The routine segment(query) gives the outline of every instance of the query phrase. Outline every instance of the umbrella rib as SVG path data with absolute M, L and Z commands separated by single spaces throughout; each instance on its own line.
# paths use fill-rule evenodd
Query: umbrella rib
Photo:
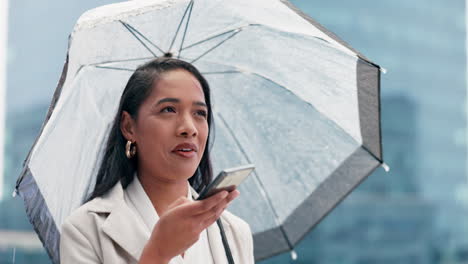
M 135 34 L 137 34 L 142 37 L 142 38 L 148 42 L 153 46 L 158 49 L 161 53 L 165 53 L 157 45 L 153 43 L 141 33 L 133 27 L 130 25 L 120 20 L 119 20 L 124 27 L 143 45 L 153 56 L 158 57 L 140 38 Z
M 190 21 L 193 8 L 194 3 L 192 0 L 192 5 L 191 5 L 187 21 L 185 27 L 184 32 L 181 43 L 179 49 L 177 58 L 181 57 L 180 56 L 181 51 L 182 49 L 183 43 L 184 43 L 187 32 L 188 27 L 189 25 L 189 21 Z
M 266 199 L 267 203 L 272 211 L 274 215 L 274 219 L 285 239 L 288 245 L 290 250 L 292 250 L 293 246 L 279 220 L 279 217 L 276 211 L 273 206 L 273 204 L 270 198 L 266 192 L 265 191 L 265 187 L 262 182 L 259 178 L 258 175 L 254 169 L 253 173 L 257 182 L 260 186 L 260 189 L 262 194 Z M 248 163 L 252 164 L 252 162 L 242 147 L 239 141 L 226 121 L 220 113 L 218 112 L 217 114 L 224 125 L 228 130 L 231 136 L 234 140 L 237 146 L 247 160 Z
M 191 0 L 187 6 L 181 19 L 178 26 L 174 36 L 171 42 L 171 44 L 168 50 L 170 51 L 171 50 L 179 32 L 180 28 L 187 13 L 190 8 L 190 14 L 191 12 L 191 6 L 193 6 L 193 0 Z M 187 22 L 188 24 L 188 21 Z
M 128 71 L 132 72 L 134 71 L 133 69 L 123 68 L 116 67 L 104 66 L 95 66 L 96 68 L 109 69 L 115 70 Z
M 226 71 L 210 72 L 204 72 L 200 73 L 203 75 L 216 74 L 229 74 L 238 73 L 242 73 L 241 71 L 237 71 L 234 70 L 230 71 Z
M 140 58 L 126 59 L 117 60 L 113 60 L 105 61 L 97 63 L 94 63 L 86 65 L 87 66 L 98 66 L 102 64 L 114 63 L 121 62 L 126 62 L 142 60 L 148 60 L 153 58 L 155 57 L 144 57 Z
M 368 154 L 378 161 L 378 162 L 382 164 L 384 163 L 383 160 L 380 159 L 365 146 L 362 144 L 361 143 L 361 148 L 367 152 L 368 152 Z
M 218 37 L 225 35 L 234 31 L 239 30 L 237 29 L 232 29 L 218 34 L 205 39 L 189 45 L 185 47 L 184 47 L 180 50 L 185 50 L 191 48 L 195 46 L 203 43 Z
M 198 41 L 194 43 L 182 48 L 181 50 L 185 50 L 193 47 L 197 45 L 201 44 L 205 42 L 213 39 L 224 35 L 235 31 L 237 32 L 238 31 L 243 30 L 243 28 L 253 26 L 257 26 L 260 24 L 249 24 L 237 28 L 226 31 L 207 38 L 203 40 Z
M 190 62 L 191 63 L 193 64 L 194 63 L 201 58 L 221 45 L 228 40 L 232 38 L 240 32 L 240 30 L 237 30 L 227 38 L 214 46 L 203 53 L 198 57 Z
M 243 69 L 235 65 L 228 64 L 224 63 L 221 63 L 209 60 L 204 60 L 204 62 L 215 64 L 232 68 L 236 69 L 234 70 L 225 71 L 213 72 L 205 72 L 209 74 L 226 73 L 243 73 L 256 75 L 266 80 L 270 81 L 283 88 L 287 90 L 285 87 L 266 77 L 262 75 L 251 71 L 246 69 Z M 191 58 L 185 57 L 182 57 L 180 58 L 187 61 L 192 59 Z

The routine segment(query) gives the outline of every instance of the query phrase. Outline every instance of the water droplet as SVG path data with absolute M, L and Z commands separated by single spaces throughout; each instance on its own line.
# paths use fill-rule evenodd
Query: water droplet
M 293 250 L 290 252 L 291 254 L 292 261 L 293 259 L 294 261 L 297 260 L 297 254 L 295 250 Z
M 12 196 L 14 199 L 17 195 L 17 190 L 15 189 L 12 194 Z
M 383 164 L 381 165 L 385 171 L 385 172 L 389 172 L 390 171 L 390 167 L 385 163 L 381 163 Z

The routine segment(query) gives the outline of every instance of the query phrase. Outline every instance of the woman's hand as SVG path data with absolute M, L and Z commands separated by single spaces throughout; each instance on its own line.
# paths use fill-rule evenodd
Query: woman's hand
M 167 263 L 174 257 L 181 254 L 194 244 L 199 238 L 201 232 L 216 221 L 220 216 L 229 203 L 239 195 L 239 191 L 235 190 L 228 193 L 227 191 L 223 191 L 203 200 L 197 201 L 191 201 L 184 197 L 180 198 L 170 205 L 167 211 L 161 215 L 159 220 L 153 230 L 150 238 L 144 249 L 139 263 Z

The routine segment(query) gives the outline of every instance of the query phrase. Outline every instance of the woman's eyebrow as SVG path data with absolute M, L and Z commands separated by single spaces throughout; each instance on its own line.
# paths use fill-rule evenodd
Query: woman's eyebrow
M 193 105 L 195 105 L 202 106 L 207 108 L 207 106 L 204 102 L 198 101 L 194 102 L 193 101 Z
M 176 103 L 180 103 L 180 99 L 174 98 L 164 98 L 160 100 L 156 103 L 156 106 L 163 103 L 168 102 Z M 202 107 L 207 107 L 207 106 L 204 102 L 200 101 L 196 101 L 192 103 L 194 104 L 192 105 L 204 106 Z
M 179 103 L 180 101 L 179 99 L 175 98 L 164 98 L 160 100 L 156 103 L 156 106 L 161 104 L 167 102 Z

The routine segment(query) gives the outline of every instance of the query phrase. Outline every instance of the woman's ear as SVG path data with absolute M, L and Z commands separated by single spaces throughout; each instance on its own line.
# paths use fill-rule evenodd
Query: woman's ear
M 121 131 L 123 135 L 126 140 L 134 142 L 135 140 L 135 122 L 129 113 L 125 111 L 122 111 L 120 126 Z

